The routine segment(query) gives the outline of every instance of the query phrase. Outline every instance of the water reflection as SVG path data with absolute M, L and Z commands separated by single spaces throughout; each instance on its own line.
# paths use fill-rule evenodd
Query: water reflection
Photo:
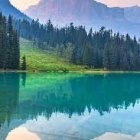
M 28 81 L 26 91 L 28 96 L 32 92 L 34 93 L 25 101 L 27 103 L 22 102 L 22 106 L 19 108 L 29 108 L 25 110 L 26 114 L 33 115 L 33 118 L 37 114 L 43 114 L 49 118 L 53 112 L 58 112 L 67 113 L 71 117 L 73 113 L 78 113 L 76 114 L 82 115 L 87 107 L 89 113 L 93 109 L 98 111 L 102 116 L 106 112 L 110 112 L 112 108 L 115 109 L 123 108 L 127 109 L 132 103 L 133 107 L 138 100 L 139 100 L 140 96 L 140 86 L 139 88 L 140 75 L 108 75 L 105 77 L 102 75 L 93 75 L 95 76 L 87 75 L 81 75 L 77 76 L 71 75 L 56 75 L 51 79 L 49 76 L 44 78 L 41 74 L 39 81 L 36 76 L 32 75 L 30 78 L 31 81 Z M 29 89 L 29 94 L 27 90 L 27 89 Z M 32 90 L 31 89 L 32 86 Z
M 40 139 L 42 140 L 49 136 L 53 139 L 56 139 L 60 136 L 68 139 L 85 139 L 94 138 L 103 134 L 110 131 L 113 132 L 122 132 L 134 135 L 140 131 L 140 124 L 138 123 L 138 119 L 140 116 L 139 104 L 140 92 L 140 74 L 125 74 L 93 75 L 69 74 L 27 74 L 23 73 L 23 74 L 10 73 L 8 74 L 0 74 L 0 139 L 5 140 L 8 133 L 13 129 L 17 127 L 22 125 L 32 133 L 39 134 Z M 62 130 L 60 127 L 65 126 Z M 30 127 L 34 125 L 34 128 Z M 53 131 L 53 136 L 51 135 Z
M 7 118 L 8 123 L 9 121 L 10 123 L 11 115 L 14 111 L 15 111 L 18 104 L 19 88 L 19 75 L 17 74 L 0 74 L 0 126 L 1 126 L 3 122 L 4 123 Z
M 140 133 L 133 137 L 134 136 L 122 134 L 121 133 L 117 134 L 118 133 L 114 134 L 116 133 L 105 133 L 105 134 L 97 138 L 93 139 L 94 140 L 139 140 L 140 138 Z
M 21 75 L 22 85 L 24 88 L 26 84 L 26 73 L 22 73 Z
M 41 140 L 37 135 L 33 133 L 28 131 L 27 129 L 23 127 L 18 127 L 20 128 L 16 128 L 16 129 L 11 131 L 8 135 L 6 139 L 7 140 Z

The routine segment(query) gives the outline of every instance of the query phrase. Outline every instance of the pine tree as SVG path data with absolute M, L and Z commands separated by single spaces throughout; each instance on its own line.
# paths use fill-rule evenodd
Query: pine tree
M 83 55 L 83 64 L 89 66 L 87 67 L 92 67 L 93 65 L 93 59 L 94 61 L 93 57 L 94 55 L 93 48 L 90 44 L 90 43 L 87 42 L 85 46 L 85 49 Z
M 3 29 L 3 20 L 2 13 L 0 13 L 0 69 L 4 68 L 3 67 L 3 32 L 4 34 Z
M 14 51 L 13 44 L 14 46 L 13 42 L 14 44 L 13 36 L 14 38 L 13 33 L 12 18 L 10 15 L 8 18 L 8 34 L 7 32 L 8 37 L 7 52 L 7 60 L 8 64 L 7 68 L 9 69 L 13 69 L 13 65 L 12 62 L 14 62 L 13 55 L 14 57 Z
M 103 68 L 106 70 L 110 68 L 110 64 L 109 66 L 110 62 L 109 53 L 109 43 L 106 43 L 106 45 L 103 52 Z
M 19 41 L 19 37 L 16 31 L 14 31 L 14 36 L 13 40 L 14 38 L 13 47 L 13 55 L 12 53 L 13 57 L 13 63 L 12 66 L 13 64 L 13 69 L 19 69 L 20 59 L 20 54 Z
M 19 50 L 19 36 L 17 36 L 17 34 L 13 27 L 12 22 L 12 18 L 13 17 L 9 16 L 8 21 L 5 16 L 2 15 L 2 13 L 0 13 L 0 69 L 11 69 L 15 70 L 13 69 L 18 69 L 19 63 L 19 59 L 20 55 Z
M 25 54 L 22 58 L 21 69 L 22 70 L 26 70 L 26 66 L 27 68 L 26 63 L 26 59 Z

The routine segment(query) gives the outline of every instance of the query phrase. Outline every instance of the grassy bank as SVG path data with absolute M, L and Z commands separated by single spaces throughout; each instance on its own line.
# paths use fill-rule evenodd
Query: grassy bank
M 66 60 L 57 56 L 56 53 L 49 51 L 42 50 L 35 47 L 32 42 L 22 39 L 20 41 L 21 52 L 21 56 L 22 58 L 25 54 L 26 55 L 27 67 L 27 71 L 81 71 L 85 68 L 81 66 L 74 65 L 68 62 L 66 62 Z

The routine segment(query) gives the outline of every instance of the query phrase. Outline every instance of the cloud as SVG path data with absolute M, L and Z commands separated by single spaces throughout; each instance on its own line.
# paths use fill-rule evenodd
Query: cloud
M 40 0 L 10 0 L 11 4 L 18 8 L 19 9 L 23 11 L 30 7 L 30 6 L 38 4 Z

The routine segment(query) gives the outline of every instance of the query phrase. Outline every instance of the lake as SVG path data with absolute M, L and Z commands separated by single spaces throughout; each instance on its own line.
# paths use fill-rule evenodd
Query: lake
M 1 73 L 0 76 L 0 140 L 92 140 L 139 140 L 140 138 L 140 74 L 80 74 L 70 73 L 66 74 L 48 73 L 24 73 L 20 74 L 14 73 Z

